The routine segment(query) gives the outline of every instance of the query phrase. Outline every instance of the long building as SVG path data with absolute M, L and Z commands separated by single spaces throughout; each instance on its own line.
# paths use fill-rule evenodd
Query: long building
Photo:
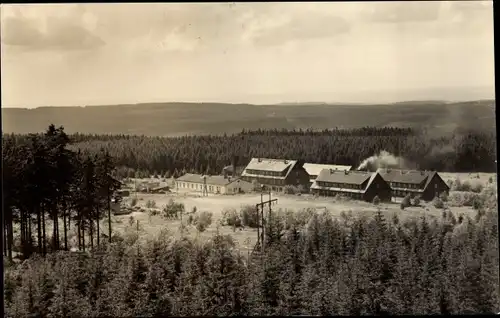
M 444 192 L 449 193 L 449 187 L 444 180 L 440 177 L 438 173 L 434 171 L 412 171 L 396 169 L 387 169 L 381 168 L 376 171 L 388 182 L 391 187 L 394 197 L 406 197 L 409 193 L 411 197 L 419 196 L 422 200 L 429 201 Z
M 302 185 L 306 187 L 309 185 L 309 176 L 303 167 L 303 163 L 299 160 L 277 159 L 256 158 L 252 158 L 241 175 L 242 179 L 248 182 L 260 184 L 273 191 L 282 191 L 285 186 L 290 185 L 297 186 Z
M 380 174 L 376 172 L 354 171 L 342 171 L 331 169 L 322 169 L 311 187 L 311 191 L 322 196 L 326 196 L 343 195 L 355 199 L 371 202 L 377 195 L 381 201 L 386 202 L 391 201 L 392 195 L 390 185 L 384 180 Z
M 346 171 L 350 171 L 352 168 L 352 166 L 344 165 L 322 164 L 306 163 L 303 166 L 307 173 L 308 173 L 310 180 L 310 186 L 318 176 L 321 171 L 325 169 L 333 170 Z
M 197 174 L 186 174 L 176 179 L 176 189 L 184 191 L 204 193 L 205 189 L 206 193 L 219 194 L 233 194 L 250 192 L 252 189 L 252 184 L 238 178 L 233 178 L 229 176 L 205 176 Z

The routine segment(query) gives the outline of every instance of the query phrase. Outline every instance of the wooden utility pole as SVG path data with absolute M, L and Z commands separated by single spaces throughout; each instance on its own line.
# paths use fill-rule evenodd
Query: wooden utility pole
M 263 193 L 261 193 L 261 203 L 256 204 L 256 209 L 258 214 L 260 208 L 261 213 L 260 218 L 261 218 L 262 228 L 262 233 L 259 233 L 259 228 L 260 226 L 257 227 L 258 233 L 258 245 L 261 241 L 262 245 L 262 250 L 264 253 L 265 249 L 265 235 L 264 237 L 265 229 L 264 206 L 269 204 L 269 217 L 271 214 L 271 206 L 273 202 L 277 202 L 279 200 L 277 199 L 271 199 L 271 192 L 269 192 L 269 200 L 265 201 L 263 201 Z
M 208 196 L 208 192 L 206 180 L 206 175 L 203 175 L 202 177 L 203 181 L 202 192 L 202 196 Z

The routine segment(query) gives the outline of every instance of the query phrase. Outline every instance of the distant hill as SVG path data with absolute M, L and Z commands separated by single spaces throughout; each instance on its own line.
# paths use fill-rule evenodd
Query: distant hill
M 238 132 L 244 129 L 294 129 L 305 129 L 347 128 L 369 126 L 425 127 L 443 132 L 450 132 L 457 127 L 469 127 L 495 130 L 495 100 L 482 100 L 478 101 L 449 103 L 441 101 L 417 101 L 397 103 L 367 105 L 353 104 L 293 103 L 293 108 L 282 105 L 264 105 L 205 103 L 150 103 L 127 105 L 72 107 L 43 107 L 32 109 L 2 108 L 2 132 L 25 133 L 43 131 L 51 123 L 64 126 L 68 133 L 74 132 L 104 134 L 139 134 L 159 136 L 172 136 L 202 134 L 217 134 Z

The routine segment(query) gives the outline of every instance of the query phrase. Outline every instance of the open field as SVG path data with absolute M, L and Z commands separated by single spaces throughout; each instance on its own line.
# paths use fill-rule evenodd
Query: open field
M 213 213 L 212 224 L 202 233 L 198 233 L 194 226 L 187 227 L 187 235 L 198 236 L 202 239 L 213 235 L 219 227 L 219 231 L 224 234 L 231 234 L 245 251 L 249 239 L 251 248 L 256 241 L 256 229 L 246 228 L 233 232 L 233 228 L 226 226 L 218 226 L 223 210 L 232 208 L 238 211 L 245 205 L 254 205 L 260 202 L 261 196 L 256 194 L 232 195 L 228 196 L 220 195 L 211 195 L 207 197 L 186 193 L 174 193 L 160 194 L 132 193 L 130 197 L 124 198 L 124 204 L 129 205 L 133 197 L 137 197 L 137 207 L 145 212 L 136 211 L 128 215 L 115 216 L 114 218 L 117 222 L 114 226 L 117 231 L 124 231 L 129 225 L 129 220 L 132 216 L 135 222 L 139 221 L 141 232 L 144 238 L 157 235 L 164 228 L 180 235 L 180 221 L 164 220 L 159 216 L 149 217 L 148 209 L 145 204 L 150 200 L 154 201 L 157 209 L 162 209 L 171 199 L 178 203 L 183 203 L 187 212 L 196 207 L 197 211 L 207 211 Z M 382 203 L 378 206 L 363 201 L 343 201 L 333 198 L 316 198 L 311 195 L 296 196 L 273 193 L 271 198 L 278 198 L 278 203 L 272 206 L 273 211 L 284 210 L 298 211 L 309 208 L 314 208 L 319 212 L 327 211 L 334 217 L 340 217 L 342 212 L 368 216 L 374 215 L 379 208 L 388 220 L 395 214 L 401 219 L 425 216 L 432 218 L 440 218 L 443 210 L 435 208 L 431 203 L 422 203 L 422 207 L 411 207 L 401 210 L 399 203 Z M 496 175 L 485 173 L 475 174 L 463 173 L 441 173 L 444 180 L 453 180 L 457 178 L 461 181 L 478 182 L 484 185 L 488 184 L 491 177 L 496 184 Z M 470 207 L 449 207 L 450 211 L 456 216 L 460 214 L 474 216 L 476 212 Z M 268 200 L 268 195 L 264 194 L 264 200 Z
M 34 109 L 2 108 L 2 128 L 4 133 L 28 133 L 45 130 L 50 123 L 63 124 L 67 133 L 118 134 L 128 134 L 156 136 L 168 136 L 236 133 L 244 129 L 289 129 L 310 128 L 315 129 L 348 128 L 369 126 L 378 127 L 392 126 L 397 127 L 426 127 L 439 134 L 452 132 L 456 128 L 480 127 L 483 129 L 495 131 L 495 113 L 494 100 L 477 101 L 452 103 L 431 101 L 425 102 L 420 101 L 378 105 L 362 104 L 345 105 L 341 104 L 321 104 L 265 105 L 208 103 L 166 103 L 102 106 L 72 107 L 43 107 Z
M 149 217 L 146 206 L 148 200 L 155 201 L 156 207 L 161 209 L 171 199 L 178 203 L 184 203 L 186 211 L 190 211 L 195 207 L 200 211 L 213 212 L 212 223 L 204 232 L 199 234 L 194 226 L 187 227 L 188 231 L 183 233 L 192 236 L 199 236 L 200 240 L 211 236 L 216 232 L 223 209 L 235 208 L 238 212 L 242 206 L 255 204 L 260 202 L 260 194 L 251 194 L 230 196 L 216 195 L 205 197 L 200 197 L 192 195 L 176 194 L 149 194 L 137 193 L 137 206 L 141 207 L 145 212 L 137 211 L 127 215 L 115 216 L 114 229 L 123 232 L 129 225 L 129 219 L 133 216 L 134 222 L 130 228 L 135 230 L 136 222 L 139 221 L 141 236 L 145 238 L 158 235 L 162 229 L 167 229 L 180 236 L 180 220 L 165 220 L 159 216 Z M 296 211 L 308 208 L 315 208 L 319 212 L 327 211 L 334 217 L 340 217 L 342 212 L 368 216 L 374 215 L 379 207 L 388 220 L 395 214 L 400 218 L 412 218 L 424 216 L 432 218 L 439 218 L 443 210 L 437 209 L 429 203 L 423 203 L 421 207 L 411 207 L 401 210 L 398 203 L 382 203 L 378 207 L 368 202 L 354 201 L 339 201 L 332 198 L 315 198 L 309 195 L 303 196 L 298 196 L 278 194 L 273 194 L 272 198 L 278 198 L 278 203 L 272 206 L 273 211 L 284 210 L 291 210 Z M 256 229 L 246 228 L 234 232 L 231 226 L 219 226 L 219 232 L 225 234 L 231 234 L 239 244 L 241 250 L 246 251 L 248 244 L 251 248 L 255 244 L 257 235 Z M 474 216 L 475 212 L 471 207 L 454 207 L 450 210 L 457 216 L 461 214 Z M 126 198 L 123 203 L 128 204 L 132 198 Z M 269 199 L 266 194 L 264 200 Z M 105 224 L 101 226 L 108 228 Z
M 198 212 L 206 211 L 212 213 L 212 224 L 203 232 L 199 234 L 194 226 L 186 226 L 182 234 L 203 240 L 212 236 L 218 231 L 223 234 L 231 234 L 244 254 L 255 245 L 257 237 L 257 230 L 252 228 L 234 229 L 229 226 L 220 226 L 220 221 L 223 209 L 235 209 L 239 212 L 242 207 L 249 205 L 253 206 L 261 201 L 261 194 L 255 193 L 236 195 L 211 195 L 202 198 L 199 194 L 175 191 L 165 194 L 133 193 L 128 197 L 124 198 L 122 205 L 129 207 L 133 198 L 138 198 L 133 212 L 129 214 L 112 216 L 112 229 L 122 234 L 129 231 L 136 232 L 137 221 L 139 225 L 139 235 L 141 239 L 155 238 L 162 230 L 167 230 L 176 236 L 181 236 L 181 220 L 167 220 L 159 216 L 149 216 L 149 209 L 145 206 L 150 200 L 155 202 L 155 209 L 162 209 L 171 200 L 184 204 L 186 212 L 191 212 L 195 206 Z M 315 197 L 311 195 L 287 195 L 280 193 L 272 193 L 272 198 L 278 199 L 277 204 L 273 204 L 272 208 L 275 213 L 281 210 L 298 211 L 313 207 L 319 213 L 326 211 L 335 218 L 340 218 L 342 212 L 356 216 L 372 216 L 380 209 L 388 221 L 395 214 L 401 219 L 426 217 L 439 219 L 443 213 L 443 209 L 437 209 L 429 202 L 422 202 L 420 207 L 408 207 L 401 211 L 399 202 L 385 203 L 376 206 L 368 202 L 349 200 L 340 200 L 335 198 Z M 479 183 L 484 186 L 488 185 L 491 177 L 496 186 L 496 174 L 488 173 L 439 173 L 445 181 L 458 179 L 462 182 Z M 462 214 L 473 217 L 477 212 L 471 207 L 448 207 L 450 211 L 457 217 Z M 77 244 L 75 228 L 71 228 L 70 240 L 73 247 Z M 108 234 L 108 222 L 105 218 L 100 224 L 101 232 Z M 135 180 L 131 182 L 159 181 L 163 183 L 163 179 L 148 178 Z M 48 221 L 46 230 L 48 234 L 52 235 L 52 222 Z M 187 216 L 183 216 L 183 224 L 187 225 Z M 262 197 L 266 200 L 270 197 L 266 194 Z M 132 217 L 134 222 L 129 223 Z M 172 180 L 166 180 L 169 184 Z M 37 233 L 34 227 L 33 232 Z
M 491 179 L 492 183 L 497 183 L 497 174 L 493 173 L 481 173 L 483 172 L 475 173 L 477 172 L 471 173 L 458 173 L 440 172 L 439 174 L 446 183 L 449 180 L 454 180 L 458 178 L 461 182 L 467 181 L 471 183 L 479 183 L 483 185 L 487 185 Z

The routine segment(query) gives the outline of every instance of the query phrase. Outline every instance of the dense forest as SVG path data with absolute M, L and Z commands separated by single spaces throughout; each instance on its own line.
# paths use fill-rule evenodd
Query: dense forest
M 136 240 L 124 239 L 110 245 L 106 242 L 88 254 L 62 252 L 30 259 L 16 267 L 7 267 L 5 274 L 5 307 L 7 316 L 113 316 L 117 317 L 261 315 L 317 315 L 492 314 L 499 311 L 499 273 L 497 212 L 493 209 L 483 209 L 473 219 L 444 212 L 442 218 L 424 218 L 402 221 L 395 217 L 386 219 L 380 212 L 369 218 L 356 217 L 346 214 L 335 220 L 328 213 L 311 215 L 305 226 L 283 221 L 277 217 L 268 223 L 266 249 L 259 258 L 246 263 L 246 256 L 239 253 L 231 236 L 215 235 L 211 240 L 175 239 L 165 231 L 156 239 L 141 244 Z
M 354 129 L 340 129 L 316 131 L 310 130 L 267 130 L 243 131 L 237 134 L 214 136 L 155 137 L 122 135 L 98 135 L 76 134 L 71 135 L 72 144 L 68 147 L 76 151 L 80 150 L 91 155 L 98 154 L 103 148 L 115 159 L 118 177 L 148 177 L 153 174 L 164 176 L 178 176 L 186 172 L 216 174 L 220 174 L 224 166 L 230 165 L 234 156 L 238 158 L 238 165 L 245 166 L 252 157 L 300 159 L 306 162 L 357 166 L 365 159 L 384 150 L 405 159 L 409 168 L 453 172 L 496 172 L 496 135 L 492 132 L 458 129 L 452 134 L 436 137 L 423 130 L 404 128 L 380 128 L 366 127 Z M 3 137 L 20 141 L 25 139 L 25 135 L 14 135 L 10 134 Z
M 3 223 L 4 254 L 12 260 L 15 241 L 14 234 L 18 229 L 20 233 L 18 250 L 21 254 L 21 258 L 27 258 L 34 252 L 45 255 L 48 251 L 68 249 L 67 233 L 73 223 L 78 227 L 78 245 L 85 250 L 85 241 L 86 235 L 90 243 L 99 245 L 101 234 L 97 222 L 110 214 L 110 205 L 115 191 L 121 184 L 112 175 L 114 168 L 113 160 L 105 150 L 92 155 L 71 151 L 66 148 L 70 140 L 64 131 L 63 127 L 57 128 L 52 124 L 44 134 L 30 134 L 22 139 L 2 138 L 2 172 L 3 198 L 2 203 Z M 52 235 L 46 231 L 49 222 L 51 223 Z M 107 234 L 111 235 L 111 225 Z
M 433 136 L 425 131 L 406 128 L 377 128 L 367 127 L 356 129 L 340 129 L 316 131 L 308 130 L 267 130 L 243 131 L 237 134 L 214 136 L 155 137 L 120 135 L 93 135 L 77 134 L 71 135 L 73 142 L 70 149 L 97 154 L 104 148 L 115 159 L 119 177 L 147 176 L 154 174 L 178 176 L 184 172 L 219 174 L 224 166 L 231 164 L 233 156 L 239 157 L 237 165 L 245 166 L 252 157 L 300 159 L 312 163 L 325 163 L 357 166 L 365 159 L 383 150 L 404 158 L 410 168 L 454 172 L 496 172 L 496 135 L 492 132 L 458 129 L 454 133 L 444 136 Z

